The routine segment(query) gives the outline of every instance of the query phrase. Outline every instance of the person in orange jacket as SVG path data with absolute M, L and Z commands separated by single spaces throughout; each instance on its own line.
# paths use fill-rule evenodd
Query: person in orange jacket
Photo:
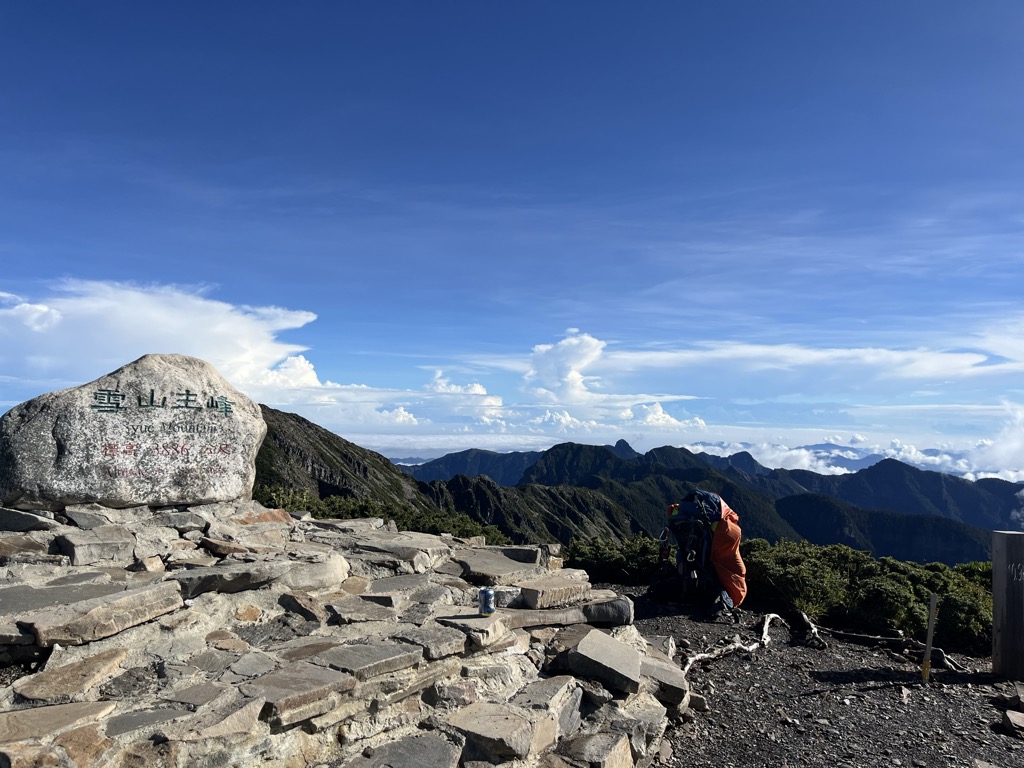
M 739 546 L 742 534 L 737 513 L 718 495 L 709 491 L 697 490 L 687 496 L 684 502 L 698 506 L 710 524 L 712 534 L 708 556 L 714 576 L 718 582 L 715 586 L 715 604 L 712 612 L 737 609 L 747 595 L 746 569 L 739 550 Z M 671 504 L 668 509 L 669 520 L 679 512 L 680 504 Z M 693 556 L 688 553 L 683 553 L 681 545 L 678 557 L 687 559 Z
M 739 607 L 747 595 L 746 569 L 739 550 L 742 532 L 739 523 L 739 515 L 719 496 L 721 519 L 712 524 L 713 531 L 711 559 L 720 582 L 735 607 Z

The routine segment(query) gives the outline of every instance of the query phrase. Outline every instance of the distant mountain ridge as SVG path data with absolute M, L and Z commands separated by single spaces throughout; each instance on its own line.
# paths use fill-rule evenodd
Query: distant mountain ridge
M 996 480 L 970 481 L 940 473 L 923 471 L 889 458 L 848 475 L 820 475 L 802 470 L 779 470 L 763 467 L 746 451 L 724 458 L 664 445 L 641 455 L 622 440 L 611 447 L 564 443 L 544 451 L 504 454 L 479 450 L 461 451 L 415 467 L 397 466 L 381 455 L 358 446 L 298 416 L 262 406 L 269 431 L 257 459 L 257 485 L 296 488 L 324 497 L 332 496 L 373 499 L 429 513 L 440 509 L 467 514 L 484 525 L 493 524 L 518 542 L 568 542 L 573 538 L 624 538 L 641 532 L 656 537 L 663 527 L 667 505 L 699 486 L 721 494 L 740 515 L 745 537 L 840 543 L 906 560 L 954 563 L 989 558 L 992 529 L 1017 529 L 1024 484 Z M 417 479 L 412 471 L 425 469 L 425 479 Z
M 419 480 L 429 482 L 435 480 L 448 480 L 460 475 L 471 477 L 486 475 L 499 484 L 506 486 L 515 486 L 521 482 L 527 470 L 543 457 L 546 451 L 518 452 L 503 453 L 481 449 L 469 449 L 443 456 L 417 465 L 399 464 L 401 470 Z M 624 440 L 620 440 L 613 446 L 605 446 L 613 455 L 626 459 L 634 458 L 640 455 Z

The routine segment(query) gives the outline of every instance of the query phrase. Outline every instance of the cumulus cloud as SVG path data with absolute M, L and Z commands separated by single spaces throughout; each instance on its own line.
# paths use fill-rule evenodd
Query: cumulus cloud
M 5 336 L 0 355 L 5 370 L 22 372 L 20 381 L 8 376 L 4 381 L 5 399 L 13 403 L 37 394 L 43 377 L 73 384 L 88 381 L 148 352 L 173 352 L 199 357 L 213 364 L 229 381 L 252 398 L 276 407 L 290 407 L 335 428 L 404 428 L 424 423 L 403 401 L 409 399 L 408 392 L 321 381 L 312 362 L 301 353 L 305 347 L 281 342 L 277 337 L 283 331 L 298 329 L 315 320 L 315 313 L 272 306 L 238 306 L 208 298 L 209 288 L 71 280 L 58 283 L 46 296 L 30 302 L 6 292 L 0 298 L 7 306 L 0 309 L 0 335 Z M 18 397 L 19 385 L 26 393 Z
M 998 434 L 994 439 L 981 441 L 971 453 L 970 458 L 973 468 L 973 474 L 979 477 L 998 477 L 1014 482 L 1024 482 L 1024 405 L 1012 403 L 1005 403 L 1006 418 L 1004 425 Z
M 403 407 L 399 407 L 390 411 L 381 411 L 381 415 L 388 420 L 395 424 L 414 425 L 418 424 L 418 420 Z
M 473 383 L 466 385 L 457 385 L 450 382 L 449 378 L 445 377 L 443 370 L 436 370 L 433 379 L 427 388 L 430 392 L 481 395 L 487 395 L 487 389 L 478 383 Z
M 316 319 L 312 312 L 271 307 L 242 307 L 206 298 L 204 289 L 169 285 L 143 286 L 127 283 L 69 280 L 58 283 L 50 294 L 33 302 L 26 301 L 0 311 L 0 333 L 5 337 L 0 357 L 6 369 L 53 376 L 73 381 L 87 381 L 141 355 L 154 352 L 176 352 L 206 359 L 242 389 L 289 356 L 305 348 L 279 341 L 275 336 L 282 331 L 300 328 Z M 23 333 L 26 327 L 35 332 L 30 335 Z
M 254 376 L 250 378 L 249 384 L 251 389 L 268 390 L 318 388 L 323 386 L 320 381 L 312 363 L 302 355 L 294 355 L 286 358 L 274 367 L 260 371 Z
M 593 402 L 593 395 L 588 385 L 596 381 L 598 377 L 584 375 L 585 370 L 599 360 L 606 343 L 570 327 L 565 338 L 555 344 L 540 344 L 533 347 L 529 370 L 524 377 L 527 390 L 540 399 L 564 404 Z
M 600 426 L 597 421 L 579 419 L 573 416 L 567 411 L 556 411 L 546 410 L 544 414 L 527 421 L 530 426 L 535 427 L 553 428 L 559 434 L 572 433 L 591 432 Z
M 639 404 L 623 412 L 622 417 L 623 421 L 650 427 L 674 429 L 705 428 L 706 424 L 700 417 L 684 420 L 677 419 L 666 412 L 659 401 L 649 405 Z

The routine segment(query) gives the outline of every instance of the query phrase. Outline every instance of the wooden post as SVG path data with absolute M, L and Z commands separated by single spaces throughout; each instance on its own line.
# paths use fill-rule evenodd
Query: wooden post
M 993 673 L 1011 680 L 1024 681 L 1024 532 L 994 531 L 993 539 Z
M 925 683 L 929 682 L 933 644 L 935 622 L 937 613 L 937 595 L 933 591 L 930 595 L 929 616 L 927 630 L 926 645 L 922 662 L 922 679 Z

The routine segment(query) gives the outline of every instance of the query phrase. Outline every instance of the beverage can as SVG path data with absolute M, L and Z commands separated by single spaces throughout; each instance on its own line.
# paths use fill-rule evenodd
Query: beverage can
M 496 608 L 495 599 L 495 593 L 493 589 L 489 587 L 479 589 L 479 611 L 481 615 L 486 616 L 493 614 Z

